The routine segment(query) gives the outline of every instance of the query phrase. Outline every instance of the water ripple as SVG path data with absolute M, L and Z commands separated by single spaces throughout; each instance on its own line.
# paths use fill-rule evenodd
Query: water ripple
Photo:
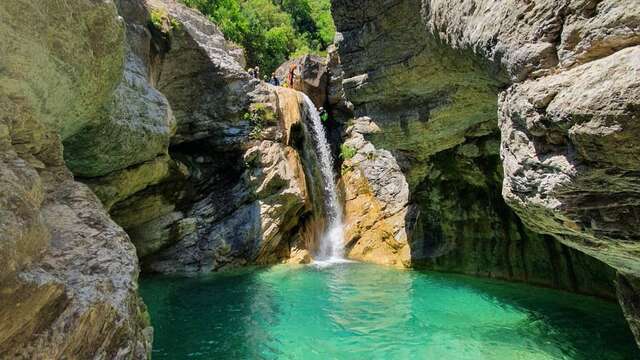
M 597 300 L 550 290 L 456 276 L 397 270 L 356 263 L 339 263 L 328 266 L 290 267 L 286 266 L 193 278 L 155 277 L 142 280 L 141 291 L 150 311 L 155 328 L 154 359 L 455 359 L 515 359 L 532 360 L 545 359 L 616 360 L 640 358 L 632 337 L 617 306 Z

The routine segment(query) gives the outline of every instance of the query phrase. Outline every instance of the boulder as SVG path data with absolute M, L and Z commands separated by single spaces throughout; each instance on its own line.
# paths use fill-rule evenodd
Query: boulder
M 276 70 L 275 74 L 281 84 L 302 92 L 306 94 L 312 101 L 317 108 L 327 106 L 327 93 L 329 78 L 327 59 L 316 55 L 304 55 L 304 56 L 288 61 L 283 64 Z M 291 66 L 295 66 L 293 87 L 288 82 L 288 77 Z

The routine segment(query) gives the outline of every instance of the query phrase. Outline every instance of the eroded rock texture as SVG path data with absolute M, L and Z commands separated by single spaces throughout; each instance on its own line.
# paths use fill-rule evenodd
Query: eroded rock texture
M 2 35 L 0 67 L 0 205 L 0 255 L 2 266 L 0 273 L 0 355 L 9 358 L 47 359 L 54 358 L 146 358 L 150 346 L 151 332 L 143 305 L 137 295 L 138 264 L 135 250 L 126 233 L 110 219 L 97 198 L 86 186 L 74 181 L 63 160 L 61 140 L 70 137 L 100 117 L 119 83 L 123 67 L 124 27 L 113 2 L 74 1 L 38 3 L 18 0 L 0 3 L 0 31 Z
M 347 138 L 344 143 L 342 153 L 345 158 L 341 168 L 345 205 L 345 232 L 347 256 L 358 260 L 402 267 L 411 265 L 411 256 L 408 236 L 411 226 L 407 224 L 411 209 L 409 205 L 409 187 L 403 174 L 395 159 L 389 151 L 376 149 L 371 143 L 365 140 L 364 135 L 375 133 L 381 130 L 368 118 L 358 118 L 346 130 Z
M 119 101 L 120 108 L 135 109 L 138 104 L 147 104 L 155 113 L 138 113 L 134 122 L 126 117 L 127 111 L 116 112 L 123 117 L 115 120 L 148 131 L 143 135 L 130 132 L 121 140 L 133 147 L 114 145 L 122 154 L 132 152 L 126 163 L 116 161 L 120 157 L 97 144 L 96 154 L 115 159 L 107 163 L 116 171 L 86 173 L 83 181 L 90 185 L 109 210 L 114 220 L 126 230 L 136 247 L 146 270 L 161 272 L 211 271 L 252 263 L 274 263 L 294 257 L 298 261 L 309 261 L 308 250 L 313 245 L 318 213 L 309 198 L 313 192 L 313 160 L 306 152 L 308 140 L 303 125 L 307 113 L 299 94 L 291 90 L 279 89 L 257 81 L 244 71 L 242 54 L 235 45 L 226 41 L 217 27 L 199 13 L 173 1 L 150 0 L 146 2 L 130 1 L 121 3 L 121 12 L 127 21 L 130 46 L 124 74 L 125 89 L 130 77 L 142 84 L 136 88 L 144 98 L 153 95 L 154 99 L 145 99 L 129 94 L 124 105 Z M 87 137 L 98 136 L 93 128 L 87 128 L 76 139 L 83 145 Z M 146 15 L 150 12 L 160 15 L 162 23 L 151 25 Z M 150 145 L 142 153 L 135 150 L 138 143 Z M 107 128 L 117 129 L 113 115 Z M 89 164 L 100 164 L 96 157 Z M 160 142 L 151 141 L 158 134 Z
M 376 148 L 390 150 L 404 172 L 411 192 L 410 201 L 420 210 L 406 221 L 412 264 L 438 269 L 522 280 L 611 297 L 611 272 L 605 265 L 554 241 L 558 241 L 587 254 L 626 274 L 637 273 L 638 202 L 637 93 L 639 86 L 637 46 L 640 42 L 640 5 L 633 1 L 553 1 L 517 2 L 410 0 L 403 1 L 357 0 L 332 2 L 339 35 L 337 44 L 344 73 L 344 90 L 358 117 L 369 116 L 383 131 L 365 136 Z M 511 209 L 502 201 L 501 191 Z
M 308 112 L 299 93 L 262 84 L 243 71 L 242 51 L 226 41 L 218 29 L 199 13 L 169 0 L 68 1 L 39 4 L 18 0 L 0 4 L 0 52 L 0 227 L 0 357 L 38 359 L 147 359 L 152 335 L 144 306 L 137 295 L 138 253 L 146 269 L 165 272 L 208 271 L 249 263 L 272 263 L 285 260 L 307 263 L 322 219 L 312 200 L 318 188 L 310 143 L 303 126 Z M 159 21 L 150 22 L 150 13 Z

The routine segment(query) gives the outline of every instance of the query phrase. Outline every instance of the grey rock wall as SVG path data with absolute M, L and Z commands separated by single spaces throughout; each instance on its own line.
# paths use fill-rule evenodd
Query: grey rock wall
M 640 42 L 640 5 L 634 1 L 551 1 L 519 2 L 411 0 L 399 1 L 353 0 L 333 2 L 346 97 L 354 104 L 356 116 L 369 116 L 383 131 L 367 137 L 376 147 L 391 150 L 406 175 L 414 203 L 419 207 L 418 226 L 409 243 L 417 250 L 414 259 L 436 269 L 519 279 L 524 268 L 527 278 L 539 283 L 558 283 L 551 275 L 571 265 L 586 276 L 578 287 L 585 289 L 605 289 L 611 295 L 611 272 L 604 266 L 560 245 L 542 246 L 549 238 L 526 231 L 509 235 L 525 223 L 531 230 L 551 237 L 618 270 L 624 277 L 637 275 L 638 204 L 637 91 L 639 87 L 637 46 Z M 481 207 L 460 208 L 471 199 L 483 199 Z M 570 259 L 548 261 L 558 253 L 572 253 Z M 609 275 L 590 280 L 589 274 L 598 272 Z M 488 223 L 493 224 L 489 231 L 477 231 Z M 501 196 L 517 215 L 505 207 Z M 499 166 L 498 153 L 504 162 Z

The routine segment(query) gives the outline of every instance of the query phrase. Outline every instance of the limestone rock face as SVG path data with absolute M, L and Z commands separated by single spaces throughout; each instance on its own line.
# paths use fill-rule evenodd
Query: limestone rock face
M 500 99 L 500 117 L 503 143 L 502 154 L 504 159 L 505 179 L 503 193 L 506 200 L 529 226 L 539 232 L 558 235 L 566 243 L 608 263 L 625 273 L 640 274 L 640 235 L 639 231 L 640 189 L 637 176 L 640 166 L 640 47 L 631 47 L 604 58 L 581 65 L 559 74 L 514 85 Z
M 562 245 L 553 238 L 535 233 L 525 226 L 518 217 L 501 198 L 502 166 L 498 152 L 499 143 L 491 137 L 478 139 L 432 156 L 427 177 L 412 193 L 412 200 L 419 211 L 411 243 L 412 266 L 444 271 L 449 271 L 525 282 L 609 298 L 614 296 L 613 283 L 614 271 L 606 265 L 575 250 Z
M 172 1 L 117 0 L 100 2 L 79 0 L 34 5 L 20 0 L 0 4 L 0 32 L 6 40 L 1 43 L 0 84 L 0 262 L 0 353 L 12 358 L 147 359 L 153 334 L 144 307 L 137 294 L 138 252 L 146 269 L 165 272 L 208 271 L 249 263 L 272 263 L 292 258 L 294 262 L 307 262 L 322 220 L 310 197 L 317 196 L 310 145 L 303 123 L 308 114 L 299 93 L 258 83 L 242 69 L 241 53 L 204 16 Z M 162 14 L 162 25 L 152 25 L 149 20 L 153 10 Z
M 0 353 L 10 358 L 83 358 L 144 359 L 148 354 L 152 335 L 143 305 L 137 294 L 138 263 L 135 250 L 126 233 L 110 219 L 97 198 L 86 186 L 74 181 L 63 160 L 61 139 L 72 136 L 97 118 L 118 84 L 122 72 L 124 48 L 124 27 L 113 2 L 74 1 L 64 3 L 56 2 L 37 4 L 27 1 L 12 1 L 0 3 L 0 31 L 3 35 L 0 80 L 0 160 L 0 258 L 3 264 L 0 274 Z
M 627 321 L 636 339 L 640 338 L 640 316 L 639 318 L 640 310 L 640 284 L 638 279 L 632 276 L 626 276 L 618 274 L 616 281 L 616 287 L 618 299 Z
M 215 165 L 221 159 L 215 155 L 202 159 L 202 179 L 191 179 L 191 186 L 203 186 L 202 197 L 192 205 L 181 209 L 172 221 L 168 235 L 176 237 L 173 244 L 152 255 L 145 261 L 150 270 L 164 272 L 189 271 L 208 271 L 251 263 L 273 263 L 287 259 L 292 248 L 305 246 L 299 243 L 302 220 L 311 213 L 305 170 L 298 151 L 294 146 L 294 141 L 300 141 L 298 132 L 305 115 L 299 94 L 293 91 L 268 87 L 265 94 L 255 95 L 261 102 L 254 103 L 253 108 L 265 109 L 262 114 L 265 127 L 258 133 L 254 132 L 246 147 L 238 152 L 242 157 L 226 160 L 240 163 L 235 165 L 237 173 L 233 179 L 217 174 L 217 184 L 211 183 L 209 175 L 223 171 L 230 163 Z M 152 222 L 133 232 L 142 234 L 159 224 Z M 140 238 L 141 247 L 150 239 Z
M 383 131 L 366 136 L 376 147 L 391 151 L 407 178 L 411 193 L 410 201 L 420 209 L 410 241 L 413 263 L 422 262 L 433 268 L 502 277 L 576 289 L 610 288 L 611 275 L 601 264 L 551 241 L 548 235 L 611 266 L 628 279 L 638 276 L 638 154 L 638 45 L 640 41 L 640 4 L 636 1 L 508 1 L 499 5 L 485 1 L 408 0 L 402 1 L 333 1 L 333 10 L 339 34 L 337 44 L 344 75 L 344 90 L 357 116 L 370 116 Z M 633 302 L 620 300 L 630 319 L 638 317 Z M 618 286 L 618 293 L 629 299 L 636 286 Z M 535 234 L 524 228 L 517 217 L 503 205 L 499 192 L 514 211 Z M 574 282 L 560 279 L 570 268 L 575 270 Z M 607 275 L 599 280 L 588 276 L 595 271 Z
M 307 143 L 302 126 L 306 113 L 299 94 L 260 83 L 243 70 L 235 45 L 227 42 L 220 31 L 202 15 L 195 11 L 172 1 L 149 0 L 142 5 L 147 12 L 156 12 L 165 16 L 161 28 L 150 27 L 150 37 L 142 37 L 136 48 L 146 49 L 141 57 L 147 65 L 148 82 L 165 96 L 171 113 L 175 116 L 176 130 L 159 156 L 148 154 L 145 162 L 100 176 L 82 179 L 98 194 L 116 222 L 122 226 L 131 237 L 146 270 L 161 272 L 215 271 L 224 268 L 252 263 L 272 263 L 286 260 L 292 252 L 303 254 L 314 242 L 312 221 L 317 211 L 311 207 L 308 174 L 313 177 Z M 122 13 L 129 14 L 129 28 L 135 29 L 146 17 L 136 16 L 135 2 L 122 3 Z M 309 256 L 300 255 L 301 262 Z
M 502 6 L 495 6 L 491 2 L 477 1 L 450 2 L 445 0 L 423 0 L 422 5 L 422 16 L 428 31 L 452 48 L 463 50 L 469 50 L 505 69 L 511 80 L 516 81 L 548 74 L 552 68 L 567 69 L 583 63 L 610 55 L 626 47 L 640 44 L 639 31 L 640 4 L 633 0 L 576 0 L 524 2 L 510 1 Z
M 329 77 L 327 59 L 314 55 L 305 55 L 303 56 L 283 63 L 276 71 L 276 76 L 279 80 L 281 84 L 287 83 L 288 76 L 291 66 L 295 66 L 293 89 L 303 92 L 309 97 L 317 108 L 327 105 L 327 92 Z
M 160 57 L 161 63 L 157 65 L 155 85 L 169 100 L 177 121 L 177 133 L 171 140 L 172 145 L 204 139 L 219 139 L 219 146 L 234 146 L 244 141 L 243 132 L 238 130 L 238 124 L 251 102 L 250 95 L 259 82 L 251 78 L 238 60 L 237 46 L 227 41 L 220 30 L 204 16 L 198 12 L 174 1 L 162 0 L 148 0 L 146 3 L 149 8 L 168 13 L 169 17 L 181 24 L 170 31 L 164 44 L 162 39 L 157 40 L 158 46 L 169 47 L 161 51 Z
M 405 224 L 409 211 L 409 187 L 401 170 L 391 153 L 385 150 L 376 150 L 372 144 L 364 139 L 363 134 L 378 131 L 377 126 L 367 118 L 360 118 L 346 130 L 348 137 L 342 146 L 356 152 L 342 163 L 342 183 L 345 195 L 345 233 L 347 254 L 349 258 L 376 263 L 403 267 L 412 264 L 407 232 L 411 230 Z

